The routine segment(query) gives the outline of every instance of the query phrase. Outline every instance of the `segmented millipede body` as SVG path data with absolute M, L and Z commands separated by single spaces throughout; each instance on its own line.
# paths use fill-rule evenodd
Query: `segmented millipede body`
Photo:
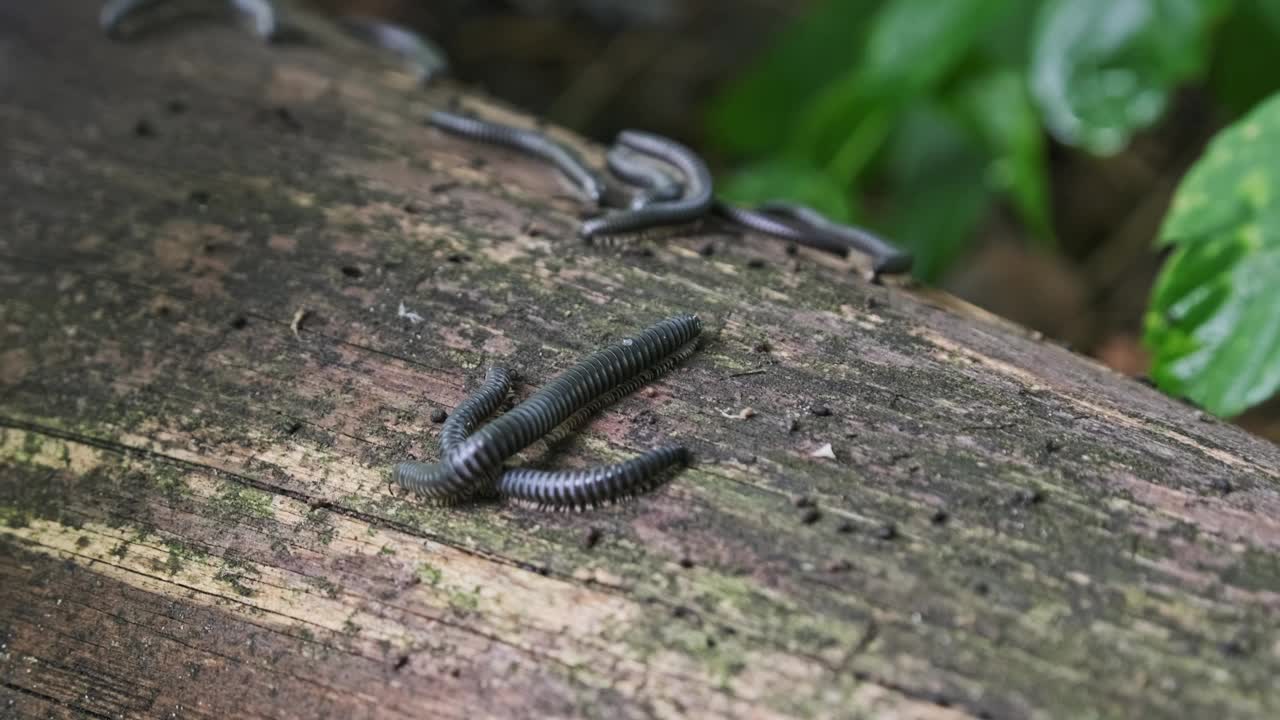
M 874 274 L 899 274 L 909 272 L 913 264 L 913 258 L 911 254 L 894 246 L 882 238 L 862 228 L 841 224 L 831 220 L 819 212 L 806 206 L 784 202 L 770 202 L 760 206 L 759 211 L 766 214 L 783 217 L 798 223 L 810 230 L 800 242 L 807 242 L 820 249 L 846 256 L 851 249 L 871 256 Z
M 428 116 L 427 123 L 447 132 L 471 139 L 514 149 L 547 161 L 572 180 L 592 202 L 599 204 L 605 195 L 606 189 L 605 183 L 570 150 L 537 131 L 503 125 L 444 111 L 434 111 Z
M 450 452 L 464 441 L 475 429 L 482 422 L 496 411 L 510 391 L 512 380 L 510 372 L 504 368 L 492 367 L 487 370 L 485 379 L 481 387 L 459 404 L 449 416 L 442 427 L 439 437 L 439 442 L 442 454 Z
M 687 463 L 688 453 L 683 446 L 672 445 L 656 448 L 624 462 L 584 470 L 550 471 L 518 468 L 505 471 L 499 479 L 497 489 L 501 496 L 535 504 L 541 507 L 583 509 L 628 498 L 650 490 L 660 484 L 665 471 L 675 466 Z
M 150 6 L 163 4 L 173 0 L 108 0 L 103 6 L 99 15 L 100 27 L 109 35 L 115 35 L 124 21 L 130 16 Z M 238 11 L 252 18 L 255 34 L 265 40 L 270 40 L 277 34 L 277 22 L 274 4 L 269 0 L 228 0 Z
M 448 68 L 448 62 L 444 54 L 422 35 L 401 25 L 376 18 L 357 15 L 346 15 L 338 19 L 339 23 L 351 33 L 362 38 L 371 43 L 403 57 L 411 67 L 419 83 L 426 83 L 434 76 Z
M 677 199 L 684 193 L 684 187 L 681 181 L 657 165 L 647 161 L 625 148 L 616 146 L 606 153 L 606 165 L 615 176 L 631 185 L 643 189 L 634 195 L 631 205 L 633 209 L 642 208 L 654 202 L 663 202 Z
M 601 396 L 591 403 L 577 412 L 546 435 L 542 439 L 548 447 L 554 446 L 578 429 L 599 411 L 656 379 L 687 359 L 699 348 L 696 340 L 685 345 L 663 361 Z
M 511 410 L 478 430 L 444 458 L 441 464 L 447 465 L 461 478 L 482 477 L 495 471 L 508 459 L 551 431 L 601 396 L 660 363 L 694 340 L 701 332 L 701 321 L 696 315 L 681 315 L 665 319 L 634 336 L 596 353 L 556 378 Z
M 579 234 L 584 240 L 593 241 L 598 237 L 622 235 L 664 226 L 679 225 L 700 219 L 707 214 L 713 201 L 713 188 L 711 174 L 702 158 L 682 144 L 655 134 L 627 129 L 618 135 L 617 145 L 674 166 L 684 175 L 685 191 L 679 199 L 665 202 L 655 202 L 638 209 L 627 210 L 587 220 L 580 227 Z
M 478 413 L 489 407 L 495 408 L 505 394 L 500 378 L 488 377 L 484 387 L 465 403 L 462 415 L 450 429 L 448 442 L 453 444 L 438 463 L 405 462 L 395 467 L 395 482 L 430 499 L 448 503 L 463 499 L 485 489 L 501 471 L 506 460 L 577 416 L 580 411 L 591 409 L 602 398 L 642 377 L 653 377 L 650 373 L 670 366 L 671 358 L 685 358 L 702 330 L 701 320 L 696 315 L 679 315 L 664 320 L 634 336 L 592 355 L 555 379 L 511 410 L 458 442 Z
M 608 249 L 622 249 L 629 248 L 643 242 L 655 242 L 678 236 L 695 234 L 701 226 L 701 219 L 693 221 L 668 225 L 657 225 L 640 230 L 636 230 L 619 233 L 595 235 L 586 239 L 586 243 L 595 248 Z
M 798 242 L 806 242 L 805 232 L 797 227 L 773 216 L 759 211 L 740 207 L 721 201 L 716 201 L 713 207 L 713 213 L 735 224 L 753 231 Z
M 415 493 L 428 500 L 442 504 L 452 504 L 473 498 L 483 493 L 491 477 L 474 480 L 463 480 L 452 473 L 448 467 L 439 463 L 429 463 L 417 461 L 406 461 L 397 464 L 393 471 L 393 480 L 402 487 Z
M 494 413 L 509 393 L 512 381 L 509 371 L 498 366 L 488 369 L 483 385 L 454 409 L 440 431 L 439 442 L 442 455 L 446 455 L 460 445 L 482 421 Z M 443 503 L 452 503 L 467 499 L 483 492 L 492 481 L 492 476 L 479 483 L 460 483 L 447 472 L 442 472 L 439 464 L 408 461 L 397 464 L 393 474 L 394 480 L 400 485 L 428 499 Z

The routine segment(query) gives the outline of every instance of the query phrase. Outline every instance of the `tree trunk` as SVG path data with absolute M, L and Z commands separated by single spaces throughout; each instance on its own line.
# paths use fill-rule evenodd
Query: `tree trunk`
M 1279 450 L 1080 357 L 935 294 L 866 284 L 848 262 L 713 228 L 622 253 L 584 248 L 573 235 L 584 205 L 555 173 L 535 161 L 439 134 L 420 121 L 461 91 L 414 88 L 392 63 L 299 46 L 267 47 L 225 22 L 174 26 L 121 45 L 98 35 L 95 3 L 52 0 L 0 4 L 0 112 L 5 172 L 0 177 L 0 715 L 23 717 L 920 717 L 1276 717 L 1280 712 Z M 559 468 L 617 460 L 674 439 L 687 443 L 697 461 L 654 494 L 585 513 L 551 513 L 506 502 L 435 508 L 392 490 L 389 468 L 400 459 L 436 457 L 434 411 L 452 409 L 496 362 L 519 370 L 526 393 L 610 341 L 683 310 L 702 314 L 710 336 L 703 350 L 663 380 L 608 409 L 551 461 Z M 461 93 L 463 102 L 501 120 L 530 121 Z

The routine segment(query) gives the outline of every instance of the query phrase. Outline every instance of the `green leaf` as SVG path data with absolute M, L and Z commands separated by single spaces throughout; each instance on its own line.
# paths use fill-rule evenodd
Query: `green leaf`
M 857 62 L 862 53 L 861 39 L 871 14 L 879 4 L 879 0 L 826 0 L 805 13 L 781 35 L 776 44 L 712 101 L 708 116 L 711 140 L 724 151 L 741 156 L 765 154 L 784 143 L 798 110 L 827 84 Z
M 1032 30 L 1040 8 L 1045 0 L 1021 0 L 1008 3 L 1009 7 L 985 28 L 978 42 L 978 49 L 981 56 L 990 63 L 1005 66 L 1025 67 L 1031 54 Z
M 1280 3 L 1275 0 L 1240 0 L 1218 33 L 1214 57 L 1209 73 L 1208 84 L 1218 102 L 1236 116 L 1242 115 L 1268 96 L 1280 89 L 1280 78 L 1273 72 L 1266 72 L 1261 69 L 1280 67 Z
M 913 275 L 928 282 L 937 282 L 971 244 L 977 226 L 990 206 L 991 194 L 984 182 L 985 154 L 959 120 L 937 105 L 925 104 L 905 114 L 886 151 L 886 173 L 891 184 L 890 196 L 897 199 L 884 226 L 892 240 L 911 250 L 915 257 Z
M 1145 341 L 1153 356 L 1152 378 L 1167 392 L 1188 397 L 1217 415 L 1232 416 L 1271 397 L 1280 387 L 1280 127 L 1280 98 L 1279 94 L 1218 135 L 1180 184 L 1160 233 L 1159 244 L 1174 247 L 1174 253 L 1157 280 L 1146 319 Z
M 1013 69 L 999 68 L 973 78 L 958 89 L 956 104 L 967 123 L 982 141 L 991 159 L 986 174 L 988 184 L 997 191 L 1008 195 L 1027 226 L 1037 238 L 1050 246 L 1054 245 L 1050 209 L 1048 171 L 1043 133 L 1022 73 Z
M 876 17 L 868 37 L 862 71 L 868 84 L 881 96 L 915 97 L 935 86 L 970 50 L 992 21 L 1008 13 L 1011 5 L 1007 0 L 890 0 Z
M 1280 33 L 1280 5 L 1271 0 L 1253 0 L 1253 4 L 1257 9 L 1261 17 L 1270 25 L 1272 32 Z
M 889 0 L 873 20 L 862 60 L 831 81 L 811 104 L 806 106 L 792 136 L 791 153 L 812 162 L 826 162 L 830 174 L 851 183 L 863 171 L 901 113 L 913 102 L 937 86 L 966 57 L 990 22 L 1008 12 L 1013 4 L 1000 0 Z
M 749 206 L 773 200 L 786 200 L 807 205 L 840 222 L 851 222 L 856 214 L 852 206 L 851 193 L 842 185 L 833 180 L 819 169 L 786 162 L 774 162 L 750 167 L 733 175 L 722 183 L 717 182 L 717 192 L 724 199 Z
M 1213 20 L 1222 12 L 1228 0 L 1049 0 L 1039 14 L 1033 40 L 1032 77 L 1033 90 L 1048 128 L 1062 141 L 1104 156 L 1121 150 L 1135 132 L 1150 126 L 1161 116 L 1176 85 L 1204 69 L 1207 55 L 1207 35 Z

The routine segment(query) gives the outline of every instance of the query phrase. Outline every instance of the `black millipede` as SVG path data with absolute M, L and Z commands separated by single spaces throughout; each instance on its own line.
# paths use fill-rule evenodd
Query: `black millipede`
M 696 315 L 682 315 L 665 319 L 630 338 L 596 353 L 556 378 L 510 411 L 482 427 L 442 460 L 460 478 L 480 477 L 496 470 L 507 459 L 524 449 L 606 393 L 660 363 L 697 338 L 701 330 L 701 321 Z
M 713 213 L 735 224 L 756 232 L 798 242 L 806 242 L 804 231 L 794 225 L 768 214 L 759 211 L 732 205 L 726 202 L 717 200 L 713 206 Z
M 99 14 L 99 20 L 102 30 L 111 36 L 117 35 L 121 25 L 129 16 L 137 13 L 148 7 L 163 4 L 172 0 L 108 0 L 103 6 Z M 275 7 L 270 0 L 228 0 L 238 11 L 252 18 L 255 34 L 265 40 L 271 40 L 277 33 L 277 23 Z
M 685 191 L 679 199 L 652 203 L 642 208 L 627 210 L 587 220 L 580 227 L 579 236 L 591 242 L 598 237 L 616 236 L 692 222 L 705 216 L 710 209 L 713 199 L 713 186 L 710 172 L 701 157 L 680 143 L 655 134 L 627 129 L 618 135 L 617 145 L 674 166 L 684 175 Z
M 430 463 L 418 461 L 404 461 L 396 465 L 393 471 L 393 480 L 402 487 L 413 492 L 426 499 L 443 504 L 452 504 L 464 501 L 484 493 L 488 483 L 485 479 L 475 482 L 463 482 L 448 472 L 448 468 L 436 463 Z
M 626 148 L 614 146 L 606 153 L 606 166 L 618 178 L 642 190 L 634 195 L 631 205 L 633 209 L 642 208 L 654 202 L 664 202 L 679 198 L 684 193 L 684 186 L 682 182 L 657 165 L 647 161 Z
M 427 118 L 428 124 L 450 133 L 471 139 L 514 149 L 547 161 L 572 180 L 576 185 L 592 202 L 599 204 L 604 196 L 606 189 L 605 183 L 569 149 L 557 143 L 541 133 L 531 130 L 504 125 L 445 111 L 433 111 Z
M 581 470 L 551 471 L 520 468 L 506 470 L 498 480 L 497 491 L 502 497 L 532 503 L 541 507 L 582 509 L 629 498 L 652 489 L 661 483 L 666 470 L 688 462 L 688 452 L 684 446 L 670 445 L 650 450 L 624 462 Z
M 820 249 L 847 256 L 851 249 L 871 256 L 874 275 L 908 273 L 913 265 L 913 256 L 908 252 L 898 248 L 882 238 L 862 228 L 835 222 L 819 212 L 806 206 L 785 202 L 770 202 L 760 206 L 757 211 L 770 215 L 779 216 L 797 223 L 810 232 L 804 233 L 804 237 L 817 242 L 808 242 Z
M 480 388 L 458 405 L 445 422 L 438 437 L 442 454 L 450 452 L 471 434 L 478 425 L 495 412 L 510 391 L 512 380 L 510 372 L 502 367 L 491 367 L 487 372 L 483 383 Z
M 482 386 L 461 402 L 449 416 L 442 428 L 439 437 L 439 443 L 442 456 L 451 452 L 463 442 L 481 422 L 494 413 L 509 393 L 512 381 L 510 372 L 500 367 L 493 367 L 488 370 Z M 437 464 L 410 461 L 397 464 L 394 473 L 396 483 L 426 498 L 446 503 L 457 502 L 483 493 L 491 483 L 492 478 L 462 490 L 455 484 L 441 481 L 448 478 L 436 471 Z
M 503 471 L 495 484 L 489 479 L 467 497 L 443 497 L 432 485 L 413 481 L 419 478 L 418 470 L 429 466 L 424 463 L 402 463 L 397 469 L 397 482 L 425 497 L 446 503 L 461 501 L 493 490 L 501 497 L 530 502 L 541 507 L 580 509 L 623 500 L 653 489 L 663 481 L 665 471 L 678 464 L 687 464 L 688 452 L 683 446 L 672 445 L 654 449 L 622 463 L 569 471 L 510 469 Z M 480 421 L 496 410 L 509 391 L 511 376 L 504 368 L 493 367 L 487 372 L 484 384 L 455 409 L 441 432 L 440 441 L 442 452 L 447 452 L 458 445 Z M 695 342 L 690 344 L 662 363 L 612 391 L 559 426 L 553 432 L 574 428 L 607 400 L 611 402 L 651 380 L 690 355 L 696 348 Z
M 690 342 L 656 365 L 644 371 L 635 377 L 604 394 L 575 413 L 541 439 L 549 447 L 553 447 L 584 424 L 603 408 L 613 404 L 623 397 L 652 382 L 689 358 L 698 348 L 698 342 Z
M 419 84 L 425 84 L 434 76 L 448 68 L 448 62 L 443 52 L 419 33 L 397 24 L 377 18 L 358 15 L 346 15 L 338 18 L 338 23 L 351 33 L 371 43 L 403 57 L 413 71 Z
M 586 408 L 591 408 L 597 400 L 682 352 L 698 338 L 702 325 L 697 315 L 680 315 L 666 319 L 619 343 L 596 353 L 556 378 L 513 409 L 484 426 L 443 454 L 439 463 L 406 462 L 396 466 L 394 477 L 400 485 L 435 500 L 449 502 L 466 498 L 485 488 L 500 471 L 506 460 L 548 434 Z M 465 413 L 457 427 L 466 428 L 468 419 Z M 471 407 L 480 408 L 482 404 L 478 401 Z

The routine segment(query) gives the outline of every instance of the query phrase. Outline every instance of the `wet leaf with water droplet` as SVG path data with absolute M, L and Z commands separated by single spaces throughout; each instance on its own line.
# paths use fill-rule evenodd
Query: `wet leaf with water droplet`
M 1049 0 L 1040 11 L 1033 38 L 1032 89 L 1048 127 L 1064 143 L 1080 146 L 1096 154 L 1105 155 L 1121 151 L 1135 132 L 1150 126 L 1161 116 L 1176 85 L 1203 70 L 1208 58 L 1207 38 L 1213 22 L 1227 5 L 1223 0 Z

